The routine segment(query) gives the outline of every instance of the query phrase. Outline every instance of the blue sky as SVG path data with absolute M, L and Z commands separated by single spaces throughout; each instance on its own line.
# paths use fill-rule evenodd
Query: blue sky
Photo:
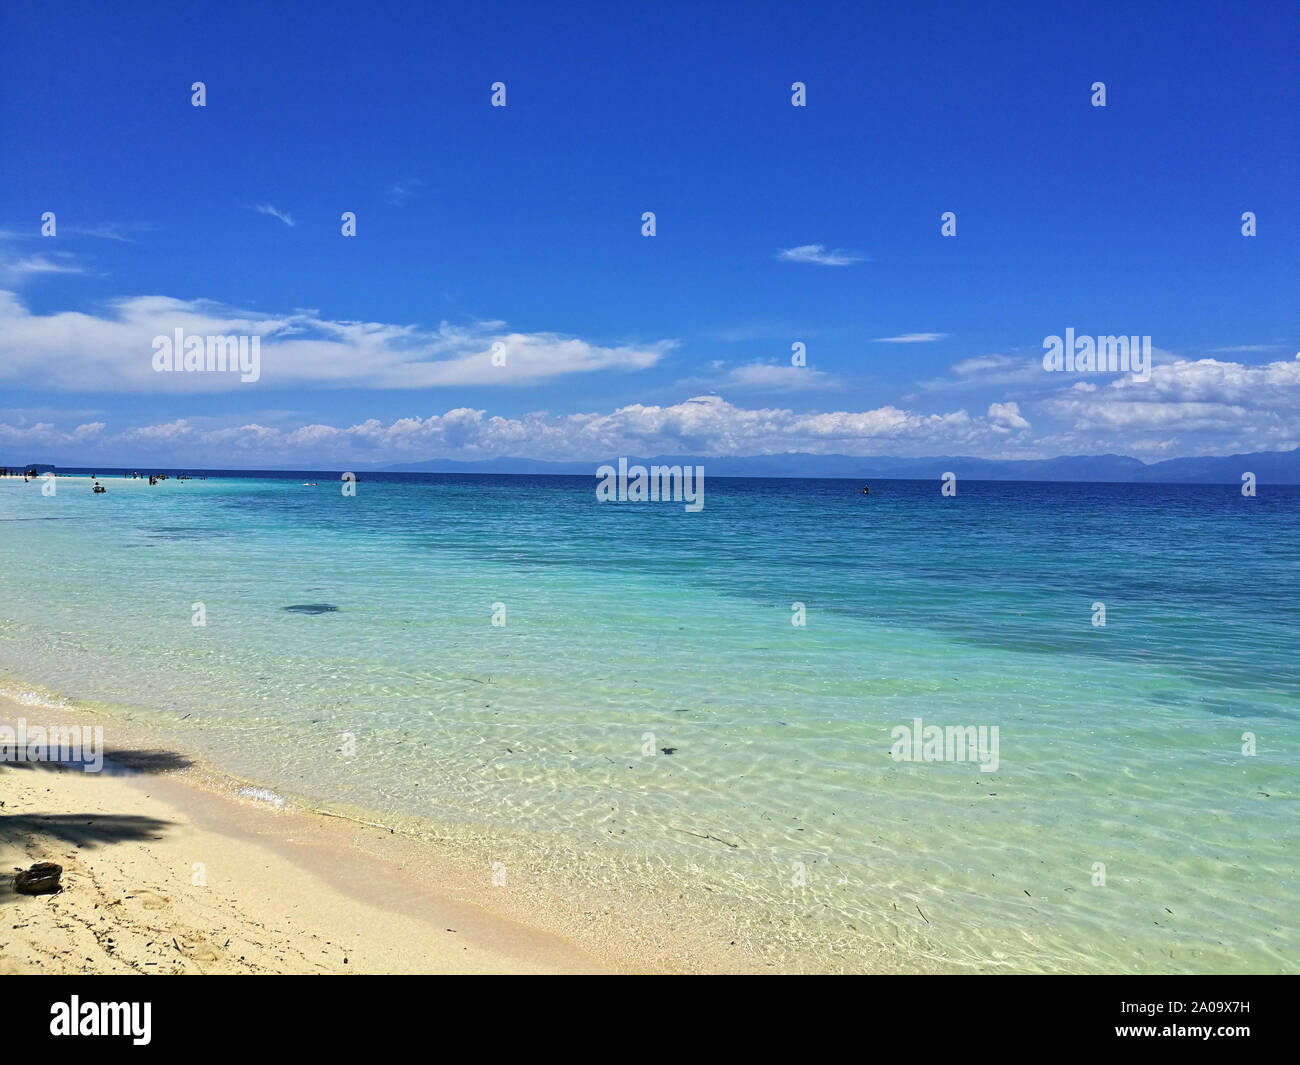
M 1010 457 L 1116 452 L 1147 458 L 1300 446 L 1300 108 L 1296 4 L 662 5 L 635 14 L 616 5 L 314 5 L 299 12 L 243 3 L 201 6 L 18 3 L 0 16 L 0 460 L 320 466 L 511 455 L 603 461 L 613 454 L 807 452 Z M 1071 327 L 1079 334 L 1151 336 L 1155 365 L 1149 378 L 1045 373 L 1042 341 Z M 259 335 L 261 377 L 154 372 L 152 339 L 173 332 Z M 357 237 L 340 235 L 342 211 L 357 213 Z M 957 214 L 957 236 L 940 236 L 942 212 Z M 806 344 L 808 367 L 790 366 L 793 342 Z M 790 105 L 794 81 L 807 84 L 807 107 Z M 206 83 L 206 107 L 191 107 L 192 82 Z M 56 236 L 39 235 L 44 211 L 56 212 Z M 1106 83 L 1106 107 L 1091 106 L 1093 82 Z M 656 213 L 656 236 L 641 236 L 643 211 Z M 1257 236 L 1241 235 L 1244 211 L 1256 213 Z M 506 107 L 490 106 L 495 81 L 506 84 Z M 494 343 L 505 345 L 506 366 L 488 361 Z

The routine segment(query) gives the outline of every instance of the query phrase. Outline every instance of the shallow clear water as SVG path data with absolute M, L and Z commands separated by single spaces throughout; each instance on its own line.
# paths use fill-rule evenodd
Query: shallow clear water
M 53 499 L 19 480 L 0 481 L 0 686 L 118 705 L 176 732 L 231 771 L 287 793 L 412 817 L 493 846 L 542 884 L 715 912 L 718 938 L 738 936 L 776 964 L 796 967 L 1067 971 L 1300 971 L 1300 681 L 1293 642 L 1300 617 L 1300 488 L 1265 486 L 1250 500 L 1233 487 L 963 483 L 946 499 L 935 482 L 854 482 L 709 479 L 699 514 L 672 503 L 597 503 L 594 478 L 367 475 L 351 499 L 324 476 L 160 483 L 104 478 L 109 493 L 94 497 L 86 480 L 61 479 Z M 892 729 L 922 724 L 998 728 L 997 769 L 966 761 L 894 761 Z M 792 626 L 793 603 L 805 604 L 806 626 Z M 1094 602 L 1105 603 L 1106 627 L 1093 626 Z

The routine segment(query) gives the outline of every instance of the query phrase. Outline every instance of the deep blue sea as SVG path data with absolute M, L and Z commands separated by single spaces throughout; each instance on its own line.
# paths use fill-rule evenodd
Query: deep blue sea
M 1262 485 L 1253 499 L 1234 487 L 960 481 L 952 498 L 933 482 L 809 480 L 706 479 L 703 510 L 690 514 L 680 502 L 598 502 L 593 477 L 364 474 L 349 497 L 335 473 L 146 480 L 58 478 L 53 497 L 19 479 L 0 479 L 0 686 L 38 713 L 42 700 L 124 715 L 183 741 L 228 771 L 288 798 L 375 812 L 386 823 L 456 841 L 520 872 L 513 882 L 676 915 L 722 943 L 738 940 L 774 965 L 830 970 L 1300 972 L 1300 488 Z M 899 758 L 899 736 L 930 728 L 997 738 L 996 759 L 939 743 Z

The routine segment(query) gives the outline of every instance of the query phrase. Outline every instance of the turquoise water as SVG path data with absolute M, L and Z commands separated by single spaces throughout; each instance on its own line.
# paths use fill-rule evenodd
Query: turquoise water
M 1250 500 L 1235 487 L 963 483 L 946 499 L 935 482 L 852 482 L 709 479 L 699 514 L 672 503 L 597 503 L 594 478 L 367 475 L 350 499 L 327 476 L 163 482 L 103 478 L 109 493 L 94 497 L 86 480 L 61 479 L 53 499 L 19 480 L 0 480 L 0 690 L 114 705 L 184 739 L 231 771 L 287 795 L 368 808 L 464 841 L 519 872 L 511 880 L 695 922 L 711 943 L 740 940 L 768 964 L 789 968 L 989 971 L 1300 972 L 1300 685 L 1294 643 L 1300 617 L 1300 488 L 1265 486 Z M 998 765 L 893 759 L 893 729 L 923 724 L 998 728 Z

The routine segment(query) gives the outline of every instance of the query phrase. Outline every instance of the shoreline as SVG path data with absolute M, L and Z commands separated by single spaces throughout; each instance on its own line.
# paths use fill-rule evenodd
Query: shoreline
M 115 742 L 106 745 L 104 769 L 98 773 L 53 763 L 0 764 L 4 833 L 0 838 L 0 901 L 9 919 L 0 930 L 0 973 L 647 973 L 735 971 L 732 966 L 707 963 L 674 934 L 647 927 L 626 928 L 608 912 L 579 912 L 523 883 L 492 886 L 492 871 L 466 861 L 467 855 L 345 813 L 308 809 L 264 791 L 113 717 L 70 707 L 29 706 L 0 695 L 0 725 L 109 724 Z M 42 860 L 63 865 L 62 891 L 53 895 L 24 896 L 13 891 L 13 873 Z

